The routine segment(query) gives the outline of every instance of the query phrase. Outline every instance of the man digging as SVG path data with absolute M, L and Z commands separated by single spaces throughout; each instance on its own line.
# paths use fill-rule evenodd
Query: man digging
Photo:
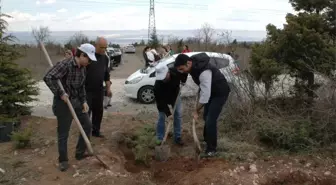
M 82 44 L 76 51 L 75 57 L 59 62 L 48 71 L 44 78 L 46 84 L 54 94 L 52 109 L 54 114 L 57 118 L 57 132 L 59 156 L 59 169 L 63 171 L 67 170 L 69 166 L 68 163 L 67 144 L 70 128 L 73 118 L 66 102 L 70 101 L 85 132 L 89 137 L 91 130 L 91 123 L 88 114 L 89 107 L 86 100 L 85 83 L 86 70 L 85 67 L 93 61 L 96 61 L 94 45 L 89 44 Z M 80 134 L 76 148 L 75 157 L 78 161 L 88 156 L 85 155 L 86 145 L 84 140 Z M 64 88 L 64 91 L 62 91 L 56 80 L 60 80 Z
M 87 67 L 86 85 L 85 83 L 87 97 L 87 101 L 90 109 L 88 114 L 92 116 L 92 136 L 97 137 L 105 137 L 101 134 L 100 130 L 104 109 L 104 96 L 105 92 L 107 97 L 110 97 L 112 95 L 111 90 L 111 86 L 112 82 L 110 80 L 109 67 L 109 59 L 107 55 L 106 56 L 107 40 L 102 37 L 98 37 L 96 41 L 96 50 L 95 57 L 97 58 L 97 62 L 93 63 Z M 104 80 L 106 85 L 106 92 L 103 86 Z
M 154 93 L 156 101 L 157 108 L 159 112 L 159 117 L 157 123 L 156 133 L 157 137 L 157 144 L 159 145 L 163 139 L 165 131 L 165 118 L 168 117 L 170 121 L 174 120 L 173 124 L 174 128 L 174 139 L 175 143 L 179 145 L 183 145 L 181 137 L 181 131 L 182 113 L 181 100 L 179 96 L 180 87 L 181 81 L 183 85 L 187 79 L 187 75 L 178 73 L 175 69 L 170 69 L 165 65 L 159 63 L 156 67 L 156 81 L 154 87 Z M 176 106 L 174 114 L 174 119 L 168 105 L 174 106 L 177 99 Z
M 212 157 L 216 155 L 217 143 L 217 120 L 228 97 L 230 92 L 230 89 L 226 79 L 222 73 L 215 66 L 210 63 L 210 57 L 205 53 L 199 53 L 190 57 L 184 54 L 178 55 L 175 61 L 174 65 L 179 72 L 190 74 L 194 82 L 201 88 L 199 93 L 200 97 L 196 109 L 193 114 L 194 119 L 197 120 L 198 119 L 200 110 L 204 107 L 204 111 L 203 118 L 205 122 L 203 134 L 204 140 L 207 145 L 205 152 L 201 157 Z

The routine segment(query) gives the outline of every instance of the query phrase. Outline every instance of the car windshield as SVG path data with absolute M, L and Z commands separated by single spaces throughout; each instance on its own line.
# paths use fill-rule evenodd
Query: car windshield
M 115 50 L 116 52 L 120 52 L 120 49 L 119 48 L 115 48 Z

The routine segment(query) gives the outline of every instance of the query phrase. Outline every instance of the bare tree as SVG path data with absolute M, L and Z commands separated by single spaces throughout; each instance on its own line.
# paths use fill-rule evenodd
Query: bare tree
M 223 44 L 225 46 L 229 46 L 232 42 L 232 31 L 226 30 L 224 31 L 223 31 L 220 33 L 218 35 L 220 42 L 220 44 Z
M 200 31 L 200 35 L 202 39 L 204 44 L 205 44 L 205 50 L 208 50 L 208 46 L 211 44 L 213 37 L 215 33 L 215 31 L 213 27 L 208 23 L 204 23 L 201 28 Z
M 173 35 L 169 35 L 168 34 L 167 39 L 168 44 L 174 44 L 178 43 L 179 39 L 179 38 Z
M 197 41 L 198 49 L 198 50 L 202 50 L 201 47 L 201 45 L 203 41 L 202 34 L 202 30 L 201 29 L 197 29 L 195 32 L 195 36 L 194 36 Z
M 41 43 L 39 42 L 45 43 L 50 40 L 49 39 L 51 35 L 51 31 L 50 31 L 49 27 L 45 26 L 47 27 L 40 26 L 39 28 L 33 28 L 32 30 L 32 34 L 35 39 L 37 43 L 37 45 L 40 49 L 40 61 L 42 58 L 42 48 L 41 48 L 39 43 Z
M 50 31 L 49 27 L 45 26 L 47 27 L 40 26 L 39 28 L 33 28 L 32 30 L 32 34 L 35 39 L 37 42 L 38 44 L 41 41 L 43 43 L 47 42 L 51 35 L 51 31 Z
M 76 47 L 80 46 L 80 45 L 85 43 L 89 43 L 89 39 L 88 36 L 87 36 L 81 32 L 78 32 L 76 33 L 70 38 L 69 43 L 70 43 L 72 47 Z

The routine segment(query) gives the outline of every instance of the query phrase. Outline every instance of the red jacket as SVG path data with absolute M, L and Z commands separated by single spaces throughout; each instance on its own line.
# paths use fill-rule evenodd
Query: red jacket
M 71 50 L 73 55 L 74 57 L 75 55 L 76 49 L 75 48 L 71 48 L 73 49 Z
M 192 51 L 188 49 L 189 50 L 183 50 L 182 53 L 187 53 Z

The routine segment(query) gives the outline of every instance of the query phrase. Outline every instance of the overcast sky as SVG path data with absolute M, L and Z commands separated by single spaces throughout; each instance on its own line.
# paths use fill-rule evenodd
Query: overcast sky
M 2 11 L 14 17 L 8 20 L 10 31 L 30 31 L 32 27 L 47 26 L 53 31 L 105 30 L 127 30 L 148 29 L 149 0 L 2 0 Z M 293 12 L 292 8 L 287 0 L 155 0 L 155 7 L 156 25 L 157 29 L 173 30 L 194 29 L 199 28 L 205 22 L 207 22 L 217 29 L 244 30 L 265 30 L 265 26 L 269 23 L 271 23 L 281 27 L 285 20 L 286 13 Z

